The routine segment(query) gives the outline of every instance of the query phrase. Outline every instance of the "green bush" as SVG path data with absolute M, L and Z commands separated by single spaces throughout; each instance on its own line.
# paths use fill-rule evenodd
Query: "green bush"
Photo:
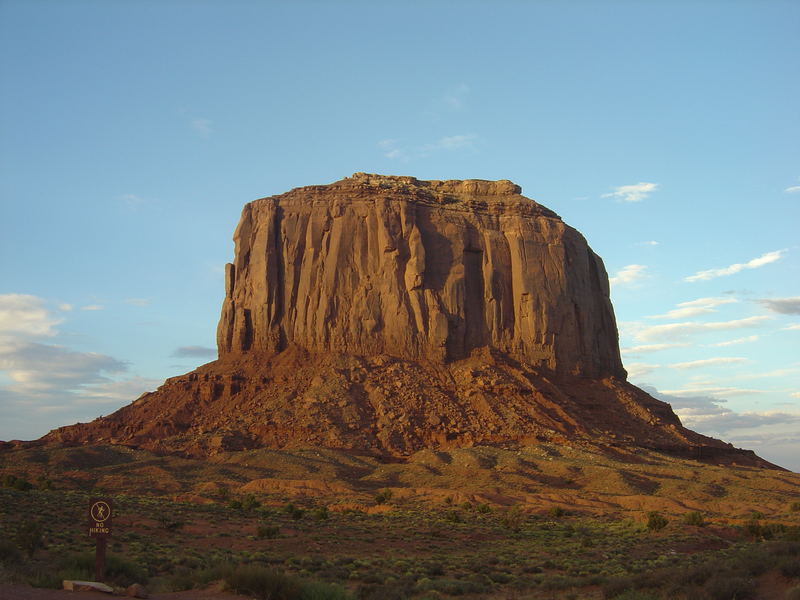
M 792 502 L 789 507 L 791 512 L 800 512 L 800 501 L 796 502 Z
M 705 526 L 705 521 L 702 513 L 695 511 L 684 514 L 684 520 L 683 518 L 685 524 L 690 526 L 701 527 Z
M 653 512 L 648 513 L 647 528 L 651 531 L 657 531 L 667 527 L 668 521 L 664 516 L 654 510 Z
M 519 506 L 513 506 L 504 513 L 500 520 L 501 526 L 514 532 L 519 532 L 524 522 L 525 518 L 524 514 Z
M 329 519 L 329 512 L 327 507 L 323 506 L 317 508 L 312 511 L 312 517 L 317 520 L 325 520 Z
M 555 518 L 560 518 L 566 515 L 566 511 L 562 507 L 558 506 L 553 506 L 548 509 L 548 516 Z

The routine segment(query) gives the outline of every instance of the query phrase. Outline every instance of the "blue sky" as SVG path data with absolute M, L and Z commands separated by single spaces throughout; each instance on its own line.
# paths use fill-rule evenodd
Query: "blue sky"
M 213 359 L 214 333 L 223 295 L 222 268 L 232 257 L 231 236 L 245 202 L 303 185 L 329 183 L 358 171 L 412 175 L 422 179 L 511 179 L 582 232 L 607 265 L 629 379 L 671 403 L 687 425 L 800 471 L 800 118 L 800 5 L 796 2 L 623 2 L 327 2 L 0 0 L 0 439 L 36 438 L 54 427 L 110 413 L 164 380 Z

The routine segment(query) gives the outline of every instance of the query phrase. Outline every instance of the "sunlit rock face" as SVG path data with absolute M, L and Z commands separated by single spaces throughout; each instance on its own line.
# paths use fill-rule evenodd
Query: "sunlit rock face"
M 331 185 L 306 187 L 246 205 L 234 237 L 236 247 L 234 263 L 226 268 L 227 289 L 218 330 L 219 355 L 248 352 L 275 352 L 294 344 L 313 352 L 331 351 L 367 356 L 383 354 L 409 359 L 454 360 L 465 358 L 476 348 L 490 347 L 529 364 L 556 371 L 595 377 L 611 375 L 624 378 L 613 311 L 609 299 L 608 278 L 600 258 L 591 251 L 583 237 L 551 211 L 522 195 L 519 187 L 508 181 L 431 181 L 359 173 Z

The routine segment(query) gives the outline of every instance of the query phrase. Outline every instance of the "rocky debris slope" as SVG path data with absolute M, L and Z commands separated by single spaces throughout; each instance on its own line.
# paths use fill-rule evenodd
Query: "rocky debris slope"
M 335 184 L 300 188 L 246 205 L 235 233 L 235 260 L 226 270 L 226 294 L 218 327 L 219 359 L 183 376 L 170 379 L 160 388 L 107 417 L 53 431 L 42 440 L 57 443 L 112 443 L 199 456 L 252 447 L 292 448 L 322 446 L 401 457 L 422 449 L 488 444 L 509 446 L 547 440 L 650 447 L 689 456 L 758 463 L 759 458 L 683 428 L 671 408 L 625 381 L 605 268 L 581 235 L 548 209 L 521 195 L 520 187 L 508 181 L 429 181 L 358 173 Z

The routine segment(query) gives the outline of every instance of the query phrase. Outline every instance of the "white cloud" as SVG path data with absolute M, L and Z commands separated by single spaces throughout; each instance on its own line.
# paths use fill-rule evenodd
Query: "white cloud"
M 659 245 L 659 242 L 654 240 L 649 240 L 651 241 L 646 241 L 637 243 L 638 246 L 643 246 L 654 247 Z
M 686 347 L 691 344 L 685 343 L 662 343 L 660 344 L 648 344 L 622 348 L 621 351 L 622 354 L 637 354 L 654 352 L 679 347 Z
M 478 136 L 474 134 L 460 134 L 451 136 L 445 136 L 433 142 L 409 148 L 396 139 L 389 138 L 381 140 L 377 144 L 384 156 L 389 159 L 407 161 L 413 159 L 424 158 L 438 152 L 477 151 Z
M 441 151 L 453 151 L 467 149 L 474 150 L 477 136 L 473 134 L 462 134 L 460 135 L 446 136 L 441 138 L 432 144 L 428 144 L 422 147 L 422 153 Z
M 125 303 L 135 306 L 141 307 L 148 306 L 152 301 L 148 299 L 138 298 L 129 298 L 124 300 Z
M 640 182 L 640 183 L 615 187 L 613 192 L 604 194 L 600 197 L 607 198 L 615 198 L 623 202 L 638 202 L 647 198 L 650 194 L 658 189 L 659 184 L 647 182 Z
M 661 365 L 644 363 L 626 363 L 625 368 L 628 373 L 628 377 L 629 379 L 642 377 L 661 367 L 659 366 Z
M 98 311 L 103 310 L 106 308 L 102 305 L 94 304 L 92 305 L 88 305 L 81 307 L 81 310 L 88 311 Z
M 794 398 L 799 398 L 800 400 L 800 392 L 795 392 L 790 394 L 790 396 Z
M 674 369 L 686 369 L 703 368 L 711 366 L 747 362 L 748 359 L 741 357 L 714 357 L 712 358 L 696 360 L 671 364 L 670 367 Z
M 442 99 L 443 103 L 449 108 L 455 111 L 460 111 L 464 109 L 466 104 L 466 100 L 470 90 L 468 85 L 463 83 L 446 92 Z
M 759 339 L 759 335 L 752 335 L 750 336 L 744 337 L 726 341 L 716 343 L 707 345 L 710 347 L 725 347 L 729 346 L 755 342 Z
M 614 276 L 609 278 L 610 285 L 630 284 L 641 280 L 647 277 L 646 273 L 647 267 L 644 265 L 633 264 L 622 267 Z
M 782 314 L 800 314 L 800 297 L 792 297 L 790 298 L 760 299 L 758 302 L 770 310 Z
M 736 263 L 724 268 L 711 269 L 700 271 L 691 276 L 685 277 L 683 281 L 690 282 L 702 281 L 724 276 L 735 274 L 747 269 L 755 269 L 780 260 L 787 250 L 778 250 L 776 251 L 768 252 L 745 263 Z
M 660 319 L 673 319 L 686 318 L 716 312 L 714 309 L 718 306 L 731 303 L 735 303 L 738 301 L 733 298 L 718 298 L 708 297 L 680 303 L 676 306 L 680 307 L 672 310 L 664 314 L 652 316 L 647 318 Z
M 724 397 L 735 396 L 747 396 L 763 394 L 763 390 L 742 388 L 738 388 L 727 386 L 717 386 L 705 385 L 696 385 L 696 387 L 686 387 L 674 389 L 663 390 L 663 394 L 673 395 L 679 397 L 693 396 L 699 394 L 707 395 L 717 401 L 724 401 Z
M 197 118 L 190 121 L 191 128 L 199 134 L 204 137 L 208 137 L 212 133 L 213 129 L 213 124 L 211 120 L 204 118 Z
M 20 335 L 37 337 L 42 336 L 51 337 L 57 334 L 55 327 L 62 321 L 51 314 L 46 307 L 43 299 L 32 295 L 18 294 L 1 294 L 0 299 L 0 335 Z
M 800 330 L 800 323 L 794 323 L 782 328 L 785 330 Z
M 632 332 L 635 338 L 642 341 L 653 341 L 661 339 L 680 339 L 690 335 L 716 331 L 732 330 L 760 326 L 772 318 L 768 316 L 755 316 L 735 320 L 715 322 L 685 322 L 643 327 Z
M 800 193 L 800 185 L 794 185 L 796 186 L 791 186 L 783 190 L 787 193 Z

